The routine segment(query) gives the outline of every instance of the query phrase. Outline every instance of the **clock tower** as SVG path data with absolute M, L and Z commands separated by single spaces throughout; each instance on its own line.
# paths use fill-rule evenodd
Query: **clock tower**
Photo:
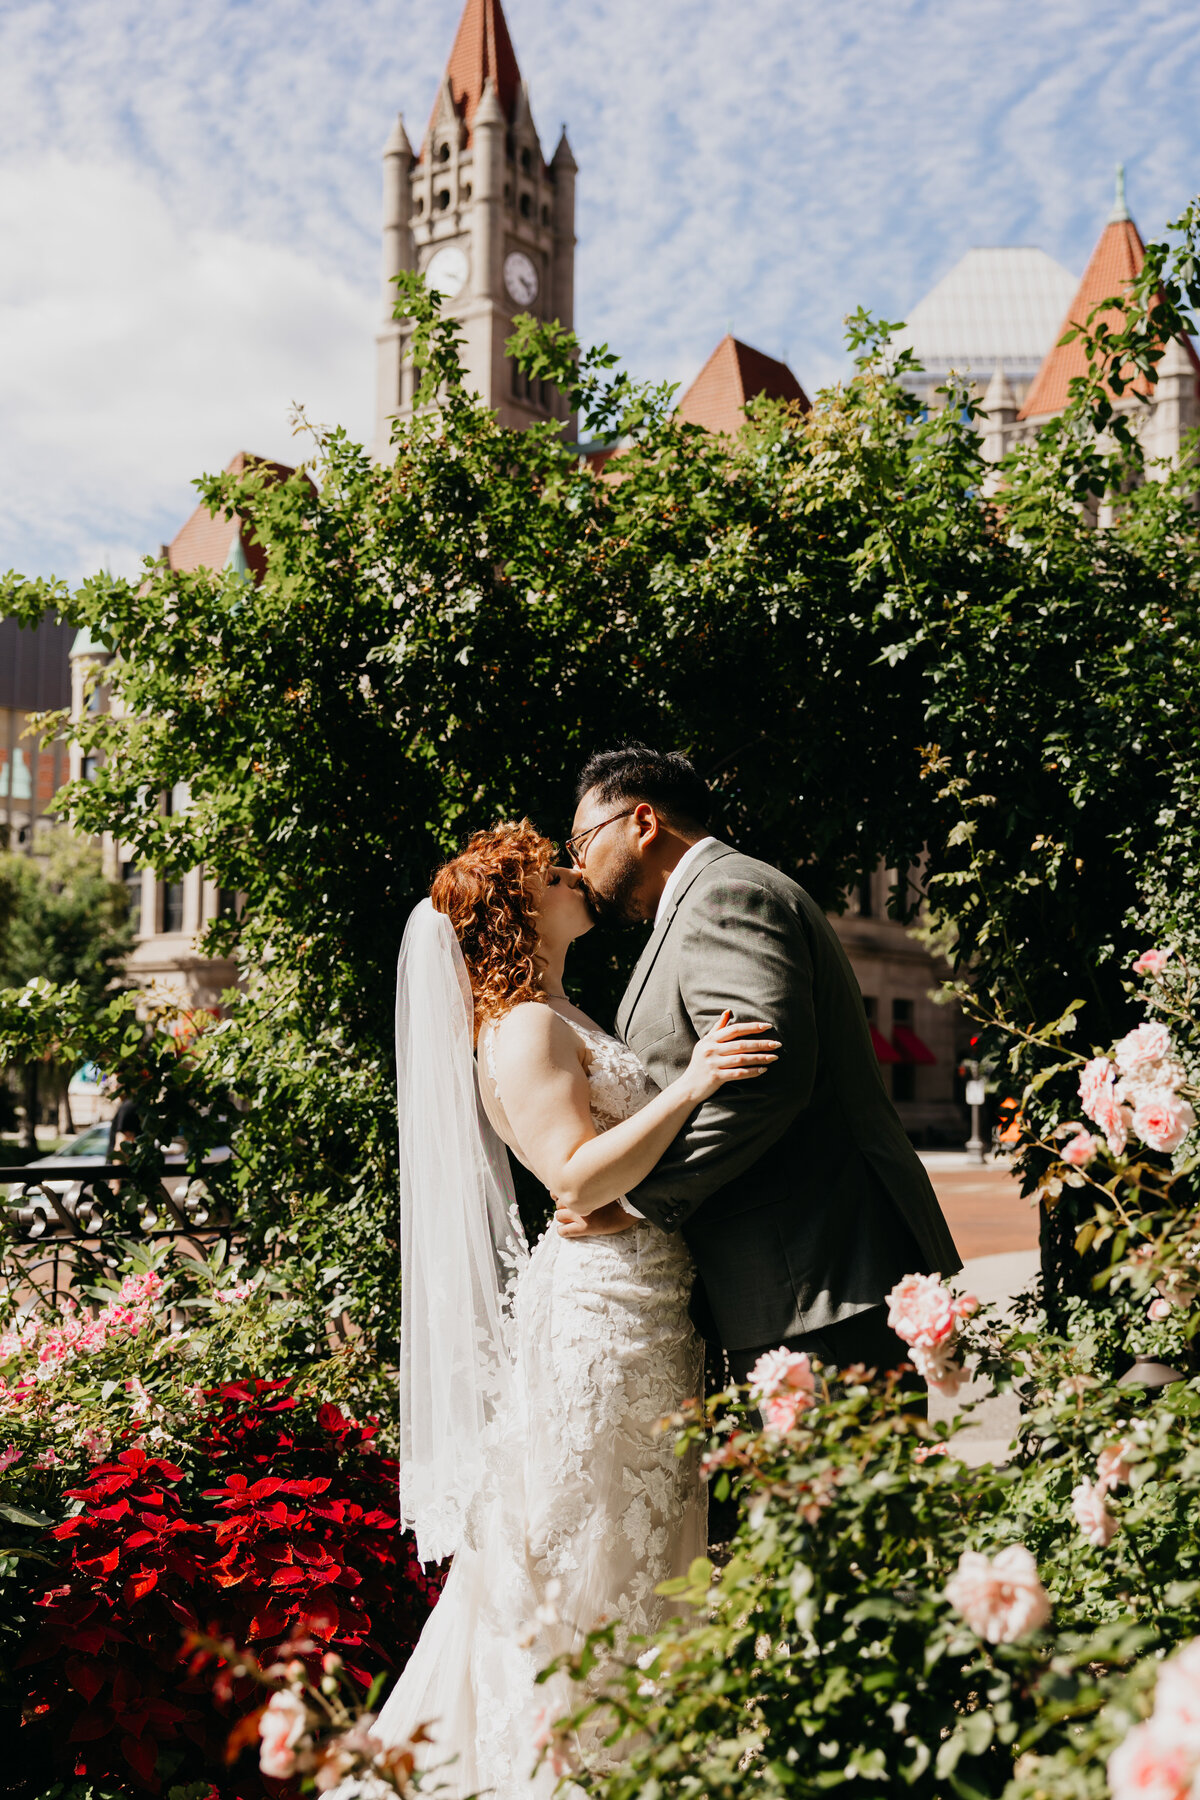
M 385 315 L 377 340 L 375 457 L 387 458 L 392 418 L 411 416 L 417 377 L 408 360 L 409 327 L 391 317 L 396 294 L 391 278 L 402 269 L 419 269 L 442 296 L 443 309 L 458 321 L 468 384 L 495 410 L 504 426 L 522 428 L 536 421 L 569 416 L 563 396 L 547 384 L 525 378 L 504 351 L 517 314 L 526 312 L 573 327 L 574 191 L 576 167 L 564 128 L 552 160 L 543 156 L 500 0 L 467 0 L 448 64 L 420 150 L 415 154 L 400 115 L 384 150 L 383 286 Z

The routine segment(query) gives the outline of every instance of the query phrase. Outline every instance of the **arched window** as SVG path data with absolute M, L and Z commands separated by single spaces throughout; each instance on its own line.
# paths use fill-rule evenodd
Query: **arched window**
M 451 153 L 449 142 L 443 142 L 440 146 L 438 152 L 438 161 L 444 164 L 449 161 Z
M 439 191 L 437 198 L 437 205 L 440 210 L 445 210 L 449 207 L 451 195 L 448 189 Z

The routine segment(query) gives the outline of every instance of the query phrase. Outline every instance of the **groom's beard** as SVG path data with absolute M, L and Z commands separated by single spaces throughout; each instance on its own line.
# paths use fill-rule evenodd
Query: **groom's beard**
M 637 891 L 643 871 L 638 861 L 631 853 L 613 869 L 606 872 L 606 887 L 604 892 L 600 892 L 585 881 L 584 890 L 592 913 L 598 924 L 629 925 L 644 923 L 644 914 L 637 900 Z

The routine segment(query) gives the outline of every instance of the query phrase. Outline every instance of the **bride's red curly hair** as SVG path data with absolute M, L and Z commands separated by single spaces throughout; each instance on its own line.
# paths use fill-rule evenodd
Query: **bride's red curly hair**
M 522 1001 L 545 1002 L 535 952 L 538 935 L 536 911 L 526 884 L 531 873 L 544 877 L 553 860 L 553 845 L 526 819 L 475 832 L 461 852 L 438 871 L 430 888 L 433 907 L 450 919 L 463 953 L 474 1001 L 475 1032 Z

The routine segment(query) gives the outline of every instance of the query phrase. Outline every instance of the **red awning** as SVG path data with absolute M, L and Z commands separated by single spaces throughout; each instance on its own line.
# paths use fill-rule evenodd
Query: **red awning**
M 873 1023 L 869 1027 L 873 1047 L 878 1061 L 884 1064 L 894 1064 L 903 1060 L 901 1056 L 876 1027 Z
M 906 1063 L 924 1066 L 936 1065 L 937 1058 L 911 1028 L 898 1023 L 894 1028 L 892 1041 L 895 1049 L 898 1053 L 897 1059 Z

